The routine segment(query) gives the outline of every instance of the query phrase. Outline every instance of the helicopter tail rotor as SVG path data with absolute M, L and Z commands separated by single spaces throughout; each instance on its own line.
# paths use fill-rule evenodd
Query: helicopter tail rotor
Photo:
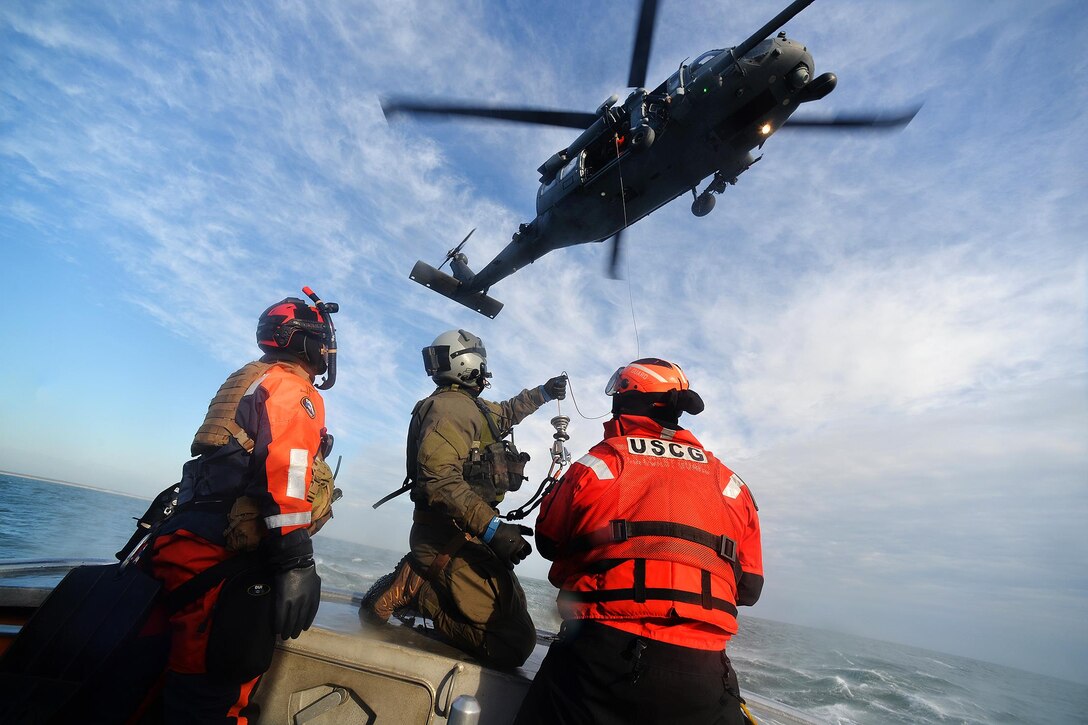
M 476 230 L 474 227 L 457 246 L 447 252 L 445 258 L 437 269 L 440 270 L 447 262 L 451 262 L 458 256 L 468 240 Z

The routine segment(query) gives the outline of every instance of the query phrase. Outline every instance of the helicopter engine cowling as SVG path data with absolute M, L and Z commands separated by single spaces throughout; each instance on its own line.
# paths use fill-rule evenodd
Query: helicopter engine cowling
M 619 99 L 619 95 L 613 94 L 596 109 L 596 115 L 603 116 L 605 112 L 617 103 Z
M 568 162 L 570 157 L 567 149 L 562 149 L 554 154 L 539 167 L 537 172 L 541 174 L 541 182 L 546 183 L 550 182 L 564 165 Z
M 827 96 L 837 86 L 837 76 L 833 73 L 829 72 L 821 75 L 816 78 L 803 87 L 797 94 L 796 98 L 798 103 L 804 103 L 819 100 Z

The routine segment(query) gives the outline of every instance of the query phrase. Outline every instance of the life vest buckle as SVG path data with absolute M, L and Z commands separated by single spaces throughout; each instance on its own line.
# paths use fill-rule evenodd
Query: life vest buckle
M 731 562 L 736 562 L 736 541 L 723 534 L 720 538 L 719 542 L 718 551 L 719 556 Z
M 629 537 L 627 521 L 622 519 L 614 520 L 610 521 L 611 537 L 612 542 L 622 542 L 627 541 Z

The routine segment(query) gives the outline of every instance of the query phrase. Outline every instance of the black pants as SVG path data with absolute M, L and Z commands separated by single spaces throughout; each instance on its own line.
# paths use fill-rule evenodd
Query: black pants
M 564 627 L 563 635 L 550 648 L 515 720 L 515 725 L 648 725 L 656 723 L 703 725 L 745 725 L 735 675 L 724 652 L 698 650 L 641 638 L 611 627 L 588 621 Z

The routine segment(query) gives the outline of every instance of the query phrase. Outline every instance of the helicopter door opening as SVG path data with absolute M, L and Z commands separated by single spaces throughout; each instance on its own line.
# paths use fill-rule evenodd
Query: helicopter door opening
M 604 168 L 629 150 L 631 133 L 620 131 L 618 137 L 614 132 L 610 131 L 602 134 L 589 145 L 583 153 L 585 158 L 584 167 L 585 180 L 590 180 Z

